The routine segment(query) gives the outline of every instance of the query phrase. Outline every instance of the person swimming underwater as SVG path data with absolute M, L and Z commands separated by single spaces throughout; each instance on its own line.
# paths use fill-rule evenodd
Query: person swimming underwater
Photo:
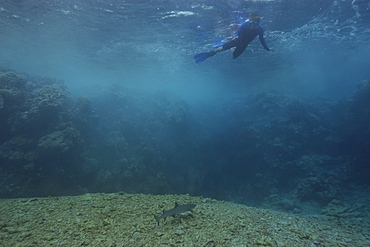
M 257 12 L 249 14 L 249 20 L 241 25 L 236 33 L 236 37 L 232 39 L 223 45 L 219 47 L 213 51 L 201 53 L 194 56 L 196 63 L 200 63 L 210 57 L 215 55 L 219 52 L 231 49 L 233 58 L 235 59 L 241 55 L 245 50 L 249 43 L 258 35 L 261 43 L 264 48 L 268 51 L 274 51 L 274 49 L 268 47 L 264 38 L 264 33 L 263 28 L 259 25 L 261 18 Z

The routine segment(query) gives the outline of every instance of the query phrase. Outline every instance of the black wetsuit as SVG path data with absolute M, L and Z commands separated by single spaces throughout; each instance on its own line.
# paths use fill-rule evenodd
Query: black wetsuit
M 244 51 L 250 42 L 258 35 L 261 43 L 264 48 L 268 51 L 270 51 L 265 41 L 263 34 L 264 32 L 262 27 L 258 26 L 255 28 L 251 28 L 250 22 L 245 22 L 245 23 L 241 25 L 237 32 L 237 37 L 228 42 L 222 46 L 224 50 L 227 50 L 233 47 L 237 47 L 233 53 L 233 57 L 234 59 L 240 56 Z

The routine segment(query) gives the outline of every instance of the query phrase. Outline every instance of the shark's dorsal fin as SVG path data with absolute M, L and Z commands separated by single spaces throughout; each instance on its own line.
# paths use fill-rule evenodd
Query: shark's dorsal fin
M 179 206 L 179 205 L 176 201 L 175 204 L 175 208 Z

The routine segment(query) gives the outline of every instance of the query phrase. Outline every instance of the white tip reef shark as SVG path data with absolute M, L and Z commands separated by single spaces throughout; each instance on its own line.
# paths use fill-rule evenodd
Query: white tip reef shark
M 171 216 L 174 217 L 179 214 L 183 213 L 187 211 L 189 211 L 193 212 L 192 208 L 193 209 L 196 205 L 197 204 L 187 204 L 179 205 L 176 201 L 175 203 L 175 207 L 167 211 L 163 210 L 163 214 L 159 216 L 154 216 L 159 226 L 160 222 L 160 218 L 161 220 L 163 217 L 164 221 L 167 217 Z

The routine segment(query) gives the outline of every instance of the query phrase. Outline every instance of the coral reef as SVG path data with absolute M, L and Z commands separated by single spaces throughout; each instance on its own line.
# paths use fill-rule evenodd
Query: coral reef
M 353 96 L 336 103 L 326 99 L 299 98 L 275 92 L 262 93 L 225 101 L 209 101 L 198 107 L 190 106 L 184 101 L 166 93 L 148 93 L 115 85 L 93 93 L 89 96 L 80 96 L 73 98 L 61 80 L 30 75 L 24 75 L 10 71 L 1 71 L 0 76 L 0 186 L 0 197 L 33 196 L 76 194 L 88 191 L 99 192 L 109 192 L 121 190 L 144 193 L 191 193 L 255 205 L 265 205 L 296 213 L 304 211 L 309 202 L 324 208 L 334 200 L 340 200 L 349 195 L 350 185 L 369 186 L 368 148 L 370 112 L 369 91 L 370 80 L 361 83 Z
M 310 200 L 310 201 L 314 200 L 325 204 L 329 202 L 338 196 L 340 189 L 338 185 L 338 181 L 332 177 L 315 176 L 317 177 L 310 177 L 303 179 L 301 179 L 299 183 L 294 192 L 294 196 L 302 200 L 306 201 Z
M 71 149 L 76 145 L 78 144 L 80 136 L 79 130 L 69 127 L 62 131 L 55 131 L 51 133 L 40 138 L 37 145 L 40 149 L 43 149 L 43 151 L 54 154 L 61 154 L 66 152 Z
M 358 219 L 365 218 L 369 215 L 368 214 L 367 210 L 364 204 L 360 203 L 356 203 L 355 205 L 348 205 L 338 200 L 334 199 L 323 208 L 322 213 L 328 216 L 338 218 L 343 218 Z
M 340 152 L 348 154 L 352 157 L 352 163 L 349 169 L 352 177 L 357 177 L 356 182 L 363 183 L 368 183 L 369 179 L 370 169 L 369 163 L 370 157 L 369 149 L 370 131 L 369 121 L 370 117 L 370 79 L 359 83 L 357 89 L 350 98 L 338 103 L 336 112 L 341 120 L 337 124 L 337 130 L 342 139 L 338 144 Z

